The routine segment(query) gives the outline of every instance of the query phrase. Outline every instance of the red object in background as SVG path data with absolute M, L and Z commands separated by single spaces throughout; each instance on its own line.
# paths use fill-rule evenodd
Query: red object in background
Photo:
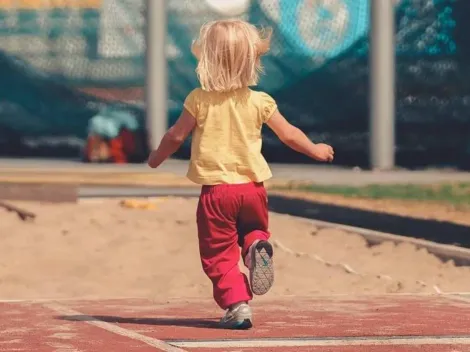
M 136 152 L 136 138 L 135 133 L 125 128 L 123 129 L 122 129 L 119 135 L 122 140 L 124 153 L 129 156 L 134 155 Z
M 134 132 L 127 129 L 122 129 L 118 136 L 112 139 L 107 139 L 97 135 L 90 135 L 87 140 L 84 159 L 88 162 L 101 163 L 115 163 L 120 164 L 132 162 L 133 158 L 135 159 L 137 154 L 142 154 L 141 148 L 138 145 L 139 141 L 137 136 Z
M 126 156 L 124 152 L 123 145 L 122 137 L 118 135 L 118 137 L 114 138 L 109 141 L 110 149 L 110 153 L 111 161 L 118 164 L 122 164 L 127 162 L 127 160 Z

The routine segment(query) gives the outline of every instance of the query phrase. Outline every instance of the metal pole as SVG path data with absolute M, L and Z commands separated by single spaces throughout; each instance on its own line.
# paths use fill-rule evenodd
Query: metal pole
M 147 108 L 146 121 L 149 138 L 149 147 L 152 149 L 157 148 L 168 127 L 167 108 L 167 85 L 166 38 L 167 33 L 166 16 L 166 0 L 147 0 L 146 4 L 147 16 L 146 50 L 146 104 Z
M 394 1 L 388 0 L 370 0 L 371 5 L 370 64 L 370 162 L 372 169 L 384 170 L 391 169 L 395 167 L 395 48 Z

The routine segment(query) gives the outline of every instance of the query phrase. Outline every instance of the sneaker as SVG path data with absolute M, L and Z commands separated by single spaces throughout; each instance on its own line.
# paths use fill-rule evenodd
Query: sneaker
M 228 310 L 225 315 L 220 321 L 220 327 L 227 329 L 250 329 L 252 326 L 252 311 L 250 306 L 245 303 L 240 304 Z
M 267 293 L 273 285 L 274 279 L 274 270 L 272 256 L 273 258 L 273 247 L 268 241 L 256 241 L 250 248 L 245 261 L 250 272 L 250 285 L 253 293 L 257 295 L 263 295 Z

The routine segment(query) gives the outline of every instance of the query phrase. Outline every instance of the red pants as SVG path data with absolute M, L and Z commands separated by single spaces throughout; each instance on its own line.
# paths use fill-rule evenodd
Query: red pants
M 222 309 L 226 309 L 235 303 L 252 300 L 253 296 L 246 275 L 241 272 L 239 267 L 240 253 L 240 246 L 244 257 L 255 240 L 268 240 L 270 236 L 268 229 L 267 193 L 262 183 L 232 184 L 226 184 L 211 186 L 203 186 L 200 197 L 197 212 L 197 219 L 200 255 L 203 270 L 213 283 L 213 298 Z

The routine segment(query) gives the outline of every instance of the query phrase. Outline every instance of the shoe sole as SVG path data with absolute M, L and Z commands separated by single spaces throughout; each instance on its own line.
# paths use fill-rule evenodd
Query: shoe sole
M 274 282 L 274 270 L 272 256 L 273 258 L 273 247 L 268 241 L 259 241 L 251 254 L 252 270 L 250 270 L 250 283 L 253 294 L 258 295 L 264 295 L 270 290 Z

